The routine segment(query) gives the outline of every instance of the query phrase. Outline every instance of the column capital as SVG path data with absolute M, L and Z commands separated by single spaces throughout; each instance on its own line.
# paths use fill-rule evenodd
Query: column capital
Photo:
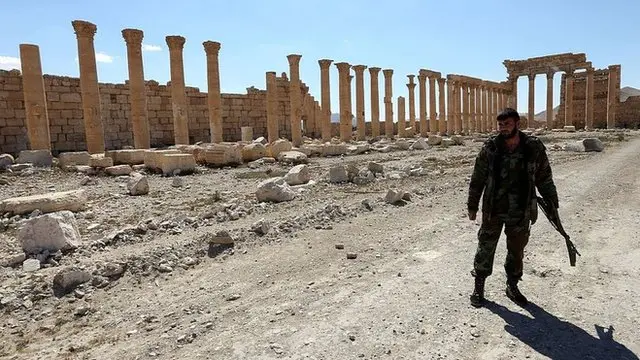
M 203 46 L 207 55 L 213 55 L 217 56 L 219 53 L 220 48 L 221 50 L 221 43 L 216 41 L 205 41 L 204 43 L 203 41 Z
M 321 59 L 317 61 L 321 69 L 329 69 L 331 64 L 333 63 L 333 60 L 329 59 Z
M 339 72 L 346 72 L 348 73 L 351 68 L 351 66 L 349 63 L 345 62 L 339 62 L 334 64 L 337 68 Z
M 546 77 L 549 81 L 549 79 L 553 79 L 554 75 L 555 75 L 555 71 L 551 70 L 548 70 L 546 73 Z
M 596 70 L 592 67 L 588 67 L 586 70 L 587 74 L 593 74 L 595 71 Z
M 444 85 L 446 81 L 446 78 L 442 77 L 437 79 L 439 85 Z
M 508 76 L 508 81 L 512 82 L 517 81 L 517 80 L 519 77 L 518 75 L 510 74 Z
M 415 89 L 416 85 L 416 83 L 411 82 L 406 84 L 409 90 L 411 90 Z
M 170 50 L 182 50 L 186 41 L 186 40 L 183 36 L 175 35 L 170 35 L 165 37 L 166 42 Z
M 414 84 L 415 75 L 411 74 L 410 74 L 408 75 L 407 76 L 408 80 L 409 78 L 409 83 L 412 84 Z
M 576 71 L 572 68 L 566 68 L 565 70 L 564 68 L 565 74 L 568 77 L 573 77 L 574 75 L 574 71 Z
M 391 77 L 393 73 L 393 69 L 386 69 L 382 70 L 382 71 L 385 77 Z
M 290 54 L 286 56 L 290 65 L 299 65 L 302 55 L 298 54 Z
M 123 29 L 122 31 L 122 35 L 127 45 L 134 45 L 138 46 L 142 44 L 143 36 L 143 31 L 138 29 Z
M 529 73 L 527 76 L 530 81 L 534 81 L 537 74 L 535 73 Z
M 372 77 L 373 76 L 377 76 L 381 69 L 380 67 L 369 67 L 368 69 Z
M 357 73 L 363 73 L 367 66 L 363 65 L 355 65 L 351 67 L 353 68 L 353 70 Z
M 82 20 L 75 20 L 71 22 L 77 38 L 86 37 L 93 39 L 94 36 L 97 30 L 97 26 L 90 22 Z

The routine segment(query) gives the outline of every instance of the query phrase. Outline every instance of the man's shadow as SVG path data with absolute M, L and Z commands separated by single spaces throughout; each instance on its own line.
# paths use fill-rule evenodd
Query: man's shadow
M 575 360 L 592 359 L 603 360 L 607 359 L 626 360 L 639 360 L 638 356 L 626 347 L 613 339 L 613 326 L 606 329 L 598 325 L 594 325 L 597 333 L 598 338 L 592 336 L 576 325 L 563 321 L 531 302 L 523 308 L 533 316 L 533 318 L 510 310 L 492 301 L 486 300 L 486 308 L 506 320 L 505 330 L 512 335 L 539 353 L 551 359 Z

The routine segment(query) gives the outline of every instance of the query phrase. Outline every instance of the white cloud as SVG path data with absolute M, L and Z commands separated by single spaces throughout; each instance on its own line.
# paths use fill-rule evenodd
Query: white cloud
M 108 63 L 112 63 L 113 61 L 113 57 L 104 53 L 100 52 L 96 52 L 95 56 L 96 58 L 96 62 Z
M 16 57 L 4 56 L 0 56 L 0 69 L 4 70 L 21 69 L 21 64 L 20 59 Z
M 142 51 L 155 52 L 163 51 L 161 46 L 147 44 L 143 44 L 142 47 Z

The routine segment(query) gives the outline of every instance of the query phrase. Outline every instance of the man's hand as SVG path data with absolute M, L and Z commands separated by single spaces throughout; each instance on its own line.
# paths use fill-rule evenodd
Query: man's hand
M 476 220 L 476 211 L 469 211 L 468 214 L 469 220 L 473 221 Z

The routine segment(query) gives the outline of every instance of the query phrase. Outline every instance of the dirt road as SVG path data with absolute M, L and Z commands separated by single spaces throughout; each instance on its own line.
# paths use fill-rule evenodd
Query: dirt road
M 473 286 L 471 267 L 479 224 L 466 219 L 467 180 L 475 151 L 466 152 L 460 165 L 417 179 L 401 179 L 394 186 L 413 191 L 411 201 L 400 207 L 381 202 L 387 185 L 371 185 L 370 192 L 356 191 L 353 187 L 318 184 L 301 200 L 272 207 L 234 222 L 234 227 L 247 226 L 261 217 L 269 219 L 307 219 L 308 226 L 292 228 L 289 236 L 273 238 L 269 244 L 246 244 L 215 258 L 203 256 L 195 267 L 147 276 L 124 276 L 111 288 L 96 290 L 89 299 L 91 311 L 82 316 L 77 315 L 78 301 L 60 301 L 40 310 L 42 315 L 28 322 L 5 318 L 5 341 L 24 341 L 11 359 L 55 358 L 86 359 L 611 359 L 637 359 L 640 354 L 640 182 L 640 137 L 602 151 L 568 159 L 552 154 L 555 180 L 560 197 L 560 216 L 581 253 L 576 267 L 570 268 L 563 240 L 542 215 L 533 228 L 525 259 L 525 273 L 521 288 L 532 304 L 523 309 L 510 302 L 504 293 L 505 276 L 502 266 L 506 254 L 503 235 L 497 252 L 493 275 L 487 281 L 488 306 L 477 310 L 469 305 L 468 296 Z M 85 261 L 105 260 L 145 251 L 149 247 L 125 247 L 94 255 Z M 203 229 L 193 229 L 154 245 L 161 246 L 193 242 Z M 340 207 L 330 221 L 313 222 L 311 215 L 330 203 Z M 319 171 L 337 159 L 322 159 L 313 165 Z M 385 161 L 406 162 L 397 155 L 390 155 Z M 362 209 L 364 199 L 369 199 L 372 209 Z M 356 259 L 347 259 L 347 253 L 357 253 Z M 420 154 L 411 161 L 425 161 Z

